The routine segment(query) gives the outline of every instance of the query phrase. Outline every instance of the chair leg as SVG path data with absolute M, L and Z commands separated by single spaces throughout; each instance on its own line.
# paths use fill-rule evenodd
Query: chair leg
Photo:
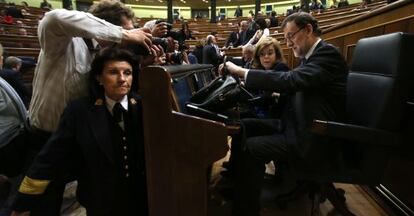
M 334 187 L 333 183 L 329 183 L 327 184 L 326 185 L 326 194 L 327 198 L 331 203 L 337 211 L 338 211 L 344 216 L 355 216 L 348 208 L 346 205 L 345 200 L 344 194 L 343 190 L 338 190 Z

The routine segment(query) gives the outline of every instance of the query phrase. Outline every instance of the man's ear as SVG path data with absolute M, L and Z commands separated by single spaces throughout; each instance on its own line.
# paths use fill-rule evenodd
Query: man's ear
M 306 30 L 307 30 L 309 34 L 313 34 L 313 28 L 311 24 L 307 24 L 306 26 Z

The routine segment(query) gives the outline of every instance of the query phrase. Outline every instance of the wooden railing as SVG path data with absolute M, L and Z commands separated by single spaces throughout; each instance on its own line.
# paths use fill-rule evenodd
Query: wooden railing
M 209 70 L 213 66 L 199 65 L 187 65 L 183 66 L 171 66 L 167 67 L 153 66 L 145 68 L 140 73 L 140 89 L 143 100 L 143 115 L 145 146 L 145 154 L 150 216 L 168 215 L 173 216 L 207 216 L 208 208 L 208 175 L 207 169 L 214 162 L 224 157 L 227 151 L 227 131 L 224 124 L 184 114 L 173 109 L 179 106 L 172 96 L 173 92 L 172 83 L 173 78 L 179 78 L 195 71 Z M 187 84 L 185 79 L 183 84 Z

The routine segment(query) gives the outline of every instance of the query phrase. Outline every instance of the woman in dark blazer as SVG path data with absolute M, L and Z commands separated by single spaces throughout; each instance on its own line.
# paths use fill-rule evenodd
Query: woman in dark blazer
M 59 180 L 61 176 L 71 174 L 78 182 L 77 197 L 82 206 L 86 208 L 88 215 L 147 215 L 147 200 L 144 156 L 141 99 L 135 93 L 137 89 L 137 61 L 130 52 L 117 48 L 108 48 L 100 51 L 92 62 L 89 81 L 90 93 L 89 97 L 75 101 L 67 106 L 61 118 L 58 130 L 54 133 L 37 157 L 28 172 L 19 189 L 19 193 L 14 203 L 14 215 L 24 215 L 36 205 L 36 201 L 42 194 L 47 193 L 48 185 Z
M 256 46 L 251 65 L 251 69 L 255 69 L 266 70 L 270 73 L 273 71 L 288 71 L 289 69 L 285 62 L 286 62 L 284 57 L 282 48 L 277 40 L 271 37 L 266 37 L 261 40 Z M 276 92 L 259 90 L 255 92 L 260 99 L 256 101 L 254 109 L 255 116 L 261 118 L 279 118 L 281 110 L 285 101 L 285 97 Z
M 249 111 L 241 114 L 244 130 L 248 129 L 254 132 L 242 135 L 241 133 L 232 136 L 232 145 L 229 163 L 223 163 L 223 167 L 227 170 L 221 173 L 221 174 L 227 177 L 234 177 L 235 173 L 235 168 L 240 161 L 239 157 L 242 150 L 241 144 L 241 140 L 251 137 L 258 137 L 259 141 L 261 136 L 271 132 L 275 129 L 279 131 L 283 126 L 280 120 L 281 112 L 285 109 L 287 97 L 286 95 L 281 95 L 272 91 L 254 90 L 248 89 L 254 94 L 255 98 L 251 103 L 251 107 Z M 278 41 L 271 37 L 266 37 L 256 44 L 256 48 L 254 52 L 253 59 L 251 65 L 251 69 L 264 70 L 268 73 L 289 71 L 289 69 L 285 62 L 282 49 Z M 250 129 L 255 126 L 254 130 Z

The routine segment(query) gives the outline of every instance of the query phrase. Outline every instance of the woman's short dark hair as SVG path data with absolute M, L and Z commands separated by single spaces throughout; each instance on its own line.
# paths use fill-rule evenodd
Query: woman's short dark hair
M 102 85 L 98 82 L 97 77 L 100 75 L 102 75 L 105 64 L 109 61 L 123 61 L 127 62 L 132 66 L 133 72 L 133 79 L 131 89 L 131 91 L 138 91 L 138 78 L 139 66 L 137 57 L 135 56 L 128 50 L 116 47 L 109 47 L 101 50 L 97 53 L 91 64 L 91 69 L 89 74 L 88 85 L 89 83 L 90 96 L 94 99 L 101 97 L 103 97 L 104 93 L 104 89 Z
M 271 46 L 274 48 L 276 57 L 276 61 L 280 61 L 281 62 L 286 63 L 286 61 L 284 57 L 283 50 L 281 47 L 279 42 L 274 38 L 270 37 L 263 38 L 265 39 L 259 41 L 256 45 L 256 46 L 253 57 L 252 68 L 260 69 L 264 69 L 264 68 L 260 61 L 260 54 L 264 48 Z
M 283 20 L 281 27 L 283 29 L 285 28 L 288 22 L 294 22 L 298 28 L 303 28 L 310 23 L 313 29 L 313 33 L 318 36 L 322 35 L 320 34 L 322 33 L 320 27 L 319 29 L 318 21 L 312 16 L 308 13 L 304 12 L 298 12 L 290 15 Z

